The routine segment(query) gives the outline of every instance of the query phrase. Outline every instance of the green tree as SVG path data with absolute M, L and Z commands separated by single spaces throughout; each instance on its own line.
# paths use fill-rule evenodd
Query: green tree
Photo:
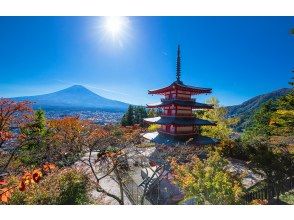
M 294 80 L 293 82 L 294 78 L 294 77 L 290 78 L 293 80 L 289 82 L 289 86 L 290 84 L 293 88 L 294 86 Z M 294 73 L 294 70 L 292 70 L 292 73 Z
M 271 100 L 270 100 L 259 107 L 254 113 L 250 120 L 250 124 L 248 126 L 245 130 L 244 135 L 243 133 L 242 138 L 244 141 L 251 140 L 252 138 L 259 137 L 268 137 L 271 135 L 272 129 L 269 125 L 270 125 L 270 123 L 273 112 L 277 110 L 277 107 L 275 102 Z
M 150 118 L 158 116 L 156 110 L 154 108 L 150 108 L 149 110 L 148 108 L 147 115 L 149 118 Z
M 141 106 L 138 106 L 134 107 L 134 124 L 141 124 L 143 123 L 143 119 L 147 117 L 147 113 L 145 107 Z
M 124 115 L 121 121 L 122 126 L 130 126 L 136 124 L 141 124 L 143 123 L 143 119 L 147 117 L 147 113 L 145 107 L 141 106 L 134 106 L 130 105 L 128 108 L 127 112 Z
M 38 165 L 46 156 L 46 137 L 48 133 L 48 130 L 46 126 L 46 121 L 45 112 L 42 110 L 36 110 L 32 121 L 24 125 L 21 129 L 21 133 L 24 137 L 24 141 L 21 142 L 20 158 L 25 164 Z
M 215 151 L 210 153 L 209 158 L 203 161 L 197 157 L 194 157 L 191 162 L 192 163 L 181 165 L 178 164 L 174 161 L 172 161 L 172 169 L 175 177 L 175 181 L 183 191 L 185 195 L 185 199 L 195 199 L 196 204 L 240 204 L 243 193 L 243 189 L 240 178 L 238 176 L 234 176 L 226 170 L 227 164 L 228 166 L 228 161 L 221 156 L 217 151 Z
M 242 136 L 243 141 L 248 141 L 254 138 L 259 137 L 263 137 L 268 138 L 274 135 L 280 135 L 284 136 L 293 134 L 294 118 L 294 92 L 292 91 L 285 95 L 274 101 L 271 100 L 263 104 L 260 108 L 256 110 L 251 119 L 250 123 Z
M 237 123 L 239 119 L 237 118 L 228 118 L 226 117 L 227 113 L 227 109 L 219 105 L 219 101 L 214 97 L 213 97 L 207 101 L 208 104 L 212 104 L 214 107 L 214 109 L 208 110 L 204 110 L 196 112 L 196 117 L 216 122 L 216 126 L 205 126 L 201 127 L 202 134 L 205 135 L 212 137 L 217 138 L 223 141 L 230 139 L 230 135 L 231 135 L 233 131 L 232 126 L 236 124 Z
M 131 105 L 129 105 L 129 106 L 126 113 L 124 115 L 122 119 L 121 125 L 122 124 L 124 126 L 128 126 L 133 125 L 134 121 L 134 107 Z
M 266 177 L 266 181 L 269 187 L 274 187 L 277 192 L 279 200 L 280 189 L 283 185 L 283 182 L 288 178 L 293 176 L 294 172 L 294 155 L 289 153 L 288 148 L 281 146 L 274 147 L 269 144 L 266 140 L 261 139 L 259 140 L 254 140 L 248 144 L 247 148 L 249 153 L 249 160 L 250 158 L 252 168 L 257 172 Z

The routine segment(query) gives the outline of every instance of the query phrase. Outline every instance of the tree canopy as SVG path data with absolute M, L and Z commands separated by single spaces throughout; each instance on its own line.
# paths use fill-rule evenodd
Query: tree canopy
M 241 202 L 241 198 L 243 194 L 243 189 L 240 180 L 237 176 L 234 176 L 226 170 L 226 166 L 228 165 L 228 161 L 221 156 L 217 151 L 210 153 L 209 158 L 203 161 L 199 157 L 194 157 L 189 164 L 180 165 L 174 161 L 172 163 L 172 167 L 174 175 L 175 181 L 181 188 L 184 191 L 186 199 L 194 199 L 196 204 L 238 204 Z

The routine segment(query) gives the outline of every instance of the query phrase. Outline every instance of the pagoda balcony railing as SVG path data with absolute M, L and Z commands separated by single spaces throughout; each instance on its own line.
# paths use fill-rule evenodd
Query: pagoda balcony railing
M 161 102 L 175 100 L 177 100 L 184 101 L 182 100 L 194 102 L 197 100 L 194 98 L 186 98 L 182 97 L 184 98 L 180 97 L 182 98 L 178 97 L 176 98 L 163 98 L 162 97 Z
M 198 134 L 197 131 L 192 132 L 190 131 L 183 131 L 179 133 L 178 131 L 177 133 L 174 131 L 169 131 L 169 132 L 165 130 L 161 129 L 158 129 L 158 132 L 165 134 L 176 135 L 180 136 L 181 135 L 196 135 Z
M 165 113 L 161 114 L 161 116 L 166 117 L 174 117 L 178 116 L 183 117 L 190 117 L 188 118 L 193 117 L 195 116 L 192 114 L 179 113 L 175 114 L 163 114 Z

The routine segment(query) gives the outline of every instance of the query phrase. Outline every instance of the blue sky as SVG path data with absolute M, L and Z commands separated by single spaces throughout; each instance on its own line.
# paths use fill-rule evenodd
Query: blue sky
M 160 96 L 152 96 L 147 94 L 147 89 L 153 89 L 168 85 L 175 80 L 175 69 L 177 44 L 181 44 L 182 60 L 182 81 L 186 84 L 203 87 L 209 87 L 213 89 L 213 95 L 219 99 L 222 105 L 238 104 L 254 96 L 288 86 L 294 64 L 294 37 L 289 34 L 289 30 L 294 27 L 294 17 L 127 17 L 127 24 L 115 39 L 104 29 L 105 18 L 99 17 L 0 17 L 0 97 L 8 97 L 43 94 L 56 91 L 75 84 L 84 85 L 96 93 L 105 97 L 123 101 L 134 104 L 143 104 L 159 101 Z M 202 95 L 198 100 L 203 101 L 210 96 Z

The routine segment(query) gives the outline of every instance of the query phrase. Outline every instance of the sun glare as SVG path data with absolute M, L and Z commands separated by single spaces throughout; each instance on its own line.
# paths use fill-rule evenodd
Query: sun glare
M 104 33 L 114 41 L 118 41 L 121 45 L 122 43 L 123 38 L 125 38 L 128 33 L 129 25 L 129 19 L 126 17 L 105 17 L 103 23 L 103 29 Z

